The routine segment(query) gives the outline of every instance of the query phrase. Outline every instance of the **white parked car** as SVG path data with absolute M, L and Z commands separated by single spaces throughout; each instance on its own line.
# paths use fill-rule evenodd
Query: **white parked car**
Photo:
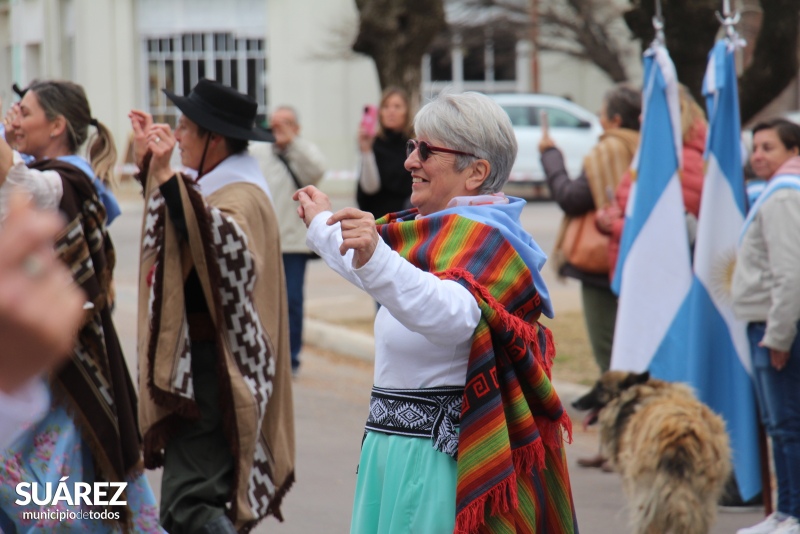
M 551 137 L 564 155 L 567 172 L 573 178 L 577 177 L 581 171 L 584 157 L 597 142 L 602 130 L 598 117 L 593 113 L 570 101 L 556 96 L 537 94 L 495 94 L 490 96 L 507 112 L 513 125 L 519 147 L 517 158 L 509 180 L 513 182 L 543 183 L 545 178 L 539 155 L 538 144 L 541 138 L 540 110 L 547 112 Z

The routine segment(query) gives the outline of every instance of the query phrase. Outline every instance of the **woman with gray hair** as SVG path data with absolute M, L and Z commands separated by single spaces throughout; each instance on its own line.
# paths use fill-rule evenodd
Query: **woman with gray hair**
M 554 350 L 551 332 L 538 322 L 541 313 L 552 318 L 552 306 L 540 271 L 547 257 L 518 220 L 525 201 L 502 194 L 518 149 L 508 115 L 488 97 L 477 93 L 443 94 L 422 108 L 415 118 L 416 139 L 409 140 L 405 165 L 413 177 L 412 209 L 374 220 L 373 215 L 349 207 L 332 214 L 329 199 L 313 186 L 297 191 L 298 212 L 309 227 L 307 242 L 334 270 L 382 304 L 375 321 L 376 346 L 374 384 L 360 461 L 351 528 L 352 533 L 397 532 L 451 533 L 524 531 L 529 532 L 570 533 L 577 531 L 562 434 L 570 429 L 570 421 L 549 381 Z

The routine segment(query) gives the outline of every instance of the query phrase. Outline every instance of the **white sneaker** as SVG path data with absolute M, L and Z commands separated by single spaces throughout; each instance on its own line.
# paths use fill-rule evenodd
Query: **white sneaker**
M 737 530 L 737 534 L 774 534 L 778 532 L 778 528 L 783 526 L 789 519 L 782 521 L 777 517 L 777 513 L 772 513 L 761 522 L 753 526 Z
M 800 523 L 796 517 L 790 517 L 783 521 L 782 521 L 777 529 L 773 531 L 773 534 L 800 534 Z

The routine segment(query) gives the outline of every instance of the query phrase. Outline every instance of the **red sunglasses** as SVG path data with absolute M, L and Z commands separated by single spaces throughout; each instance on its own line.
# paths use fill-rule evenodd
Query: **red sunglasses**
M 408 158 L 416 149 L 419 149 L 419 156 L 421 161 L 424 162 L 434 153 L 438 152 L 469 156 L 478 158 L 473 154 L 448 148 L 433 146 L 424 141 L 418 141 L 414 139 L 409 139 L 406 146 L 406 153 Z

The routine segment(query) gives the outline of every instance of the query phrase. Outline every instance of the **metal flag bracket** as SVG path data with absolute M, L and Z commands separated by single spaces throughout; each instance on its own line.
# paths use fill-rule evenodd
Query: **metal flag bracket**
M 662 7 L 661 0 L 655 0 L 655 5 L 656 11 L 652 21 L 653 26 L 655 30 L 655 42 L 661 46 L 665 46 L 664 21 L 662 11 Z
M 741 15 L 738 11 L 732 12 L 730 0 L 723 0 L 723 11 L 721 15 L 719 11 L 716 12 L 716 17 L 724 28 L 729 47 L 739 48 L 746 46 L 746 41 L 740 37 L 735 27 L 741 19 Z

